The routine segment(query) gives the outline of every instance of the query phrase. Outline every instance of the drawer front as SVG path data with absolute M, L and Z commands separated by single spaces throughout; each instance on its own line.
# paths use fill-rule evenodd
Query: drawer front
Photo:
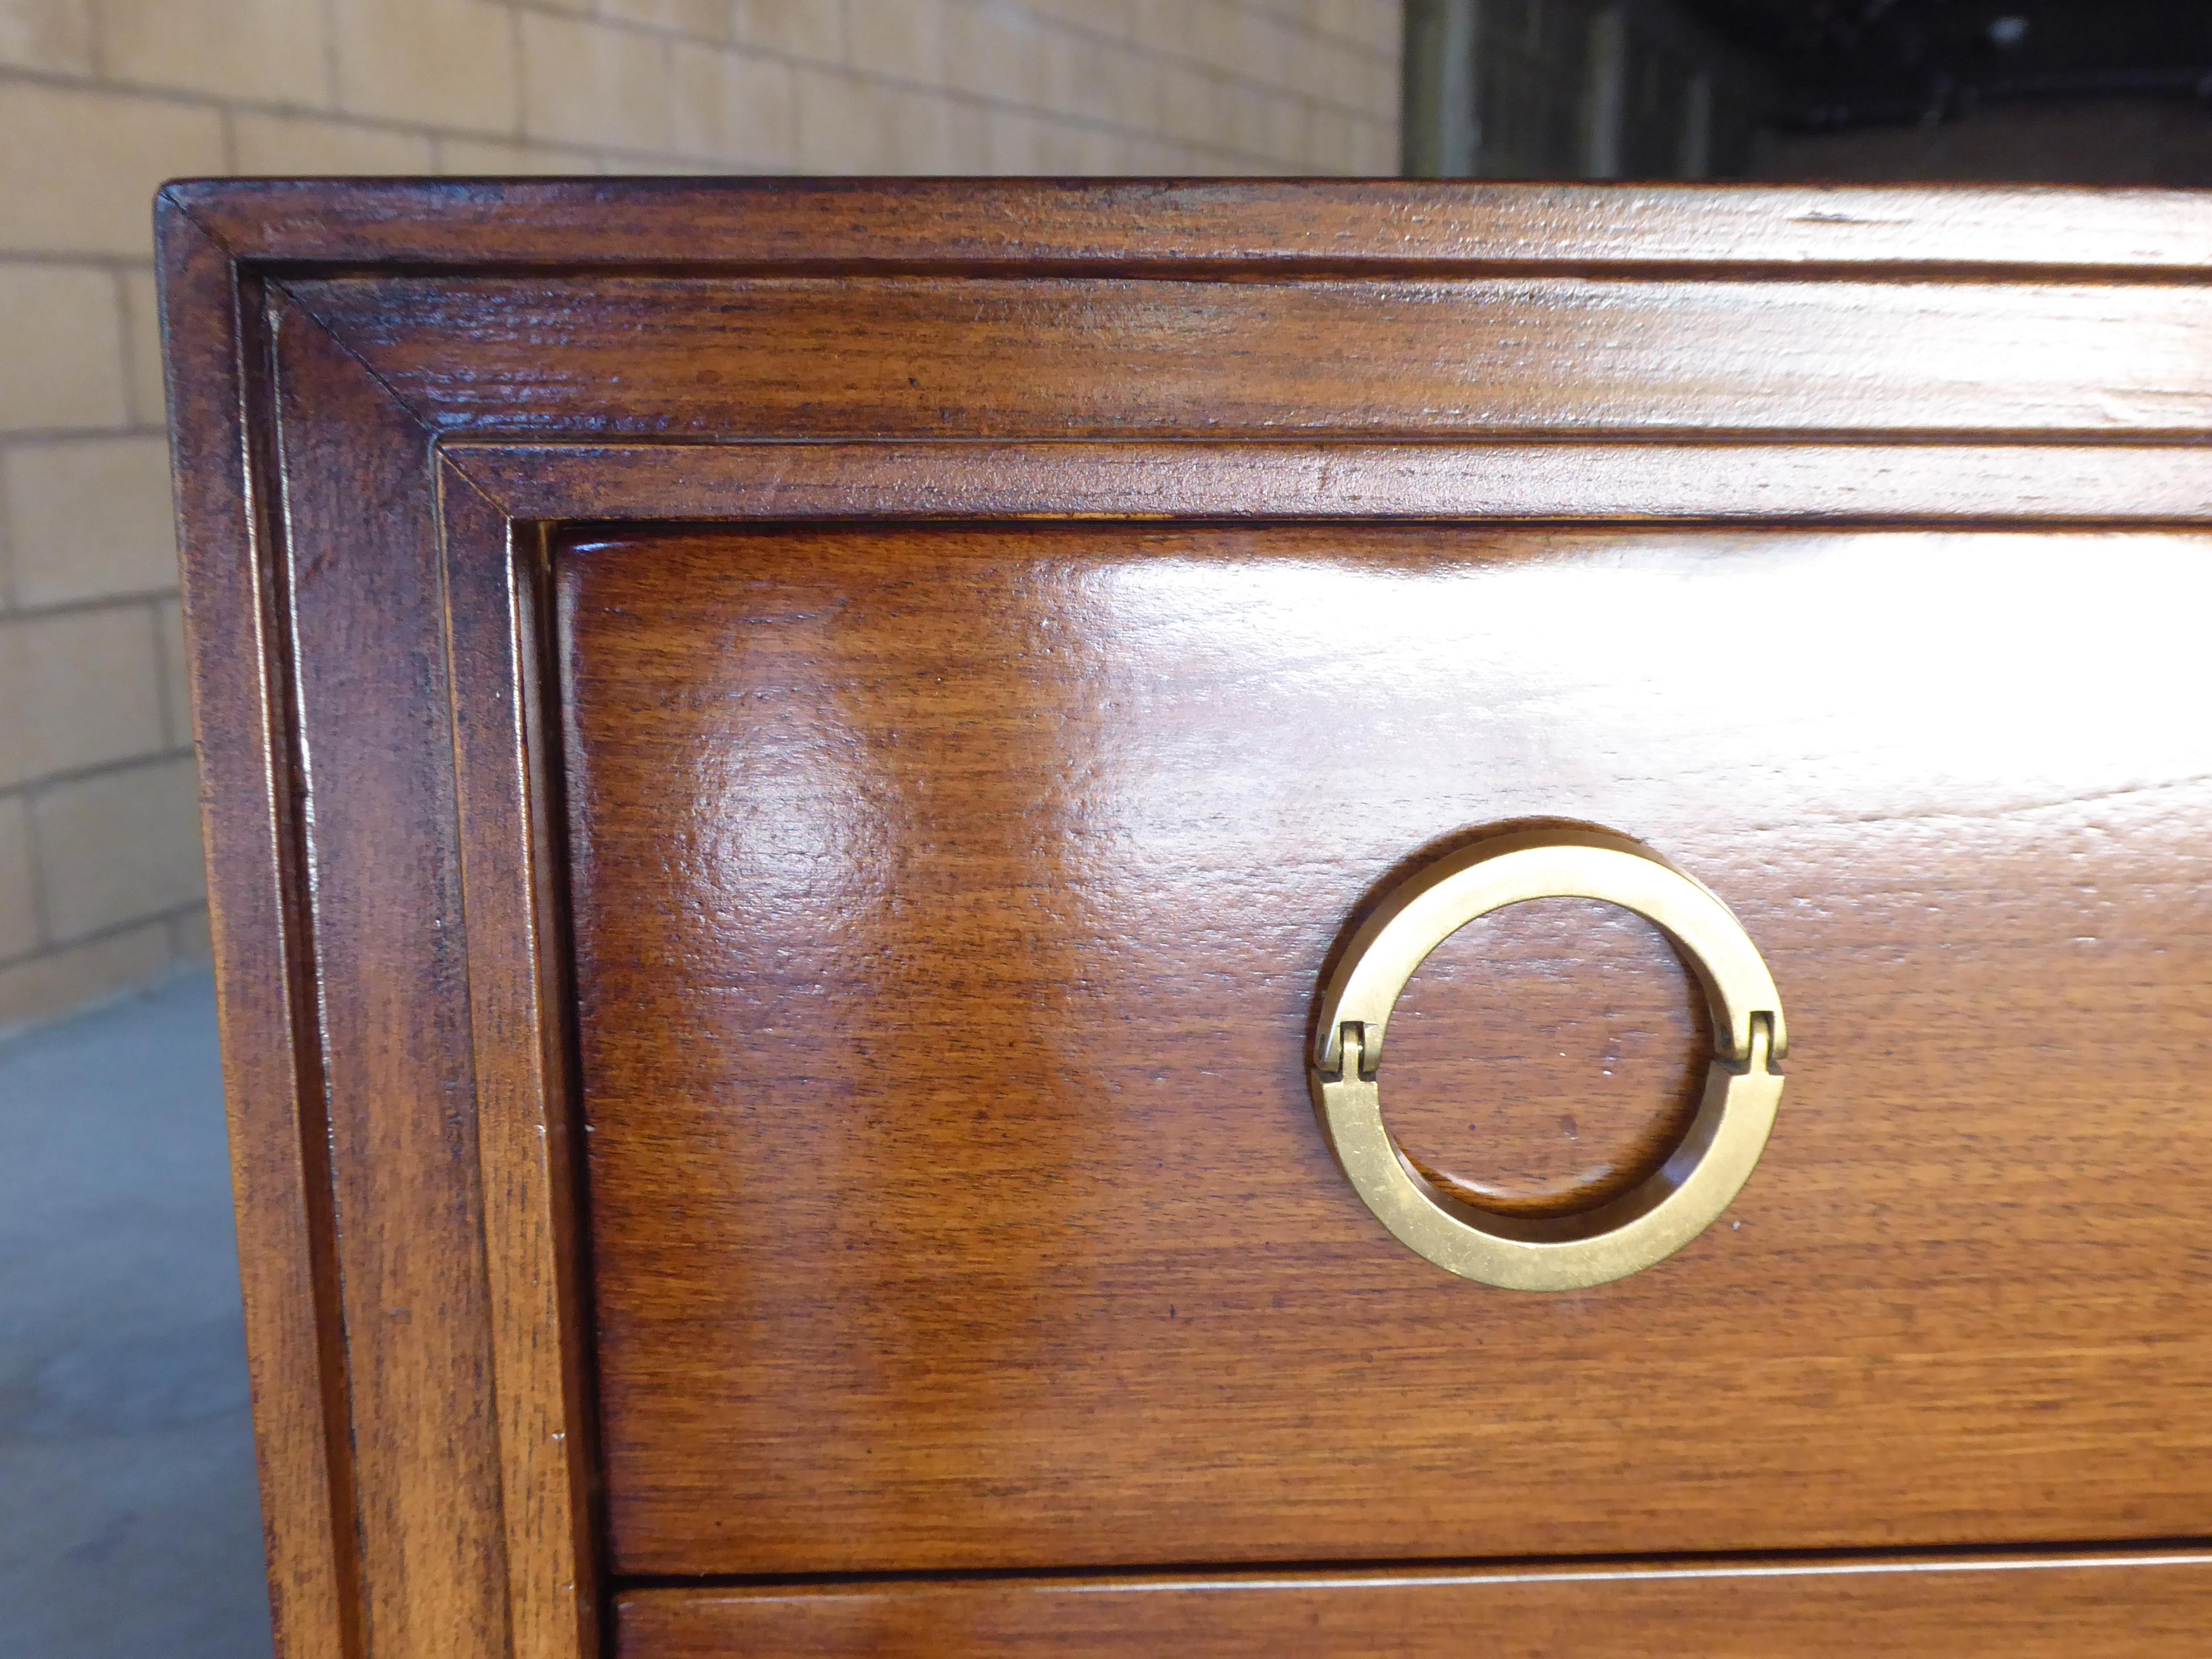
M 2202 1194 L 2212 1167 L 2204 986 L 2212 962 L 2212 668 L 2197 635 L 2212 605 L 2212 545 L 2193 534 L 1006 526 L 579 535 L 554 560 L 607 1536 L 616 1573 L 669 1575 L 1450 1558 L 2189 1536 L 2211 1521 Z M 1304 1060 L 1317 984 L 1354 923 L 1408 861 L 1483 829 L 1536 819 L 1595 823 L 1642 839 L 1721 895 L 1764 953 L 1790 1010 L 1787 1094 L 1766 1155 L 1722 1222 L 1669 1261 L 1614 1284 L 1552 1296 L 1500 1291 L 1449 1276 L 1392 1240 L 1334 1168 L 1308 1099 Z M 1476 924 L 1413 982 L 1384 1073 L 1392 1124 L 1424 1164 L 1499 1206 L 1558 1209 L 1631 1180 L 1679 1138 L 1706 1042 L 1689 981 L 1656 935 L 1621 913 L 1557 902 Z M 626 1653 L 720 1651 L 635 1632 L 691 1628 L 647 1596 L 626 1613 Z
M 2212 1618 L 2212 1558 L 2169 1555 L 2132 1559 L 1998 1559 L 1488 1573 L 1420 1573 L 838 1586 L 732 1592 L 671 1589 L 629 1592 L 617 1600 L 617 1659 L 719 1659 L 742 1654 L 897 1656 L 957 1653 L 969 1659 L 1012 1659 L 1047 1653 L 1069 1659 L 1119 1659 L 1170 1652 L 1219 1659 L 1275 1659 L 1281 1655 L 1402 1659 L 1464 1655 L 1477 1632 L 1484 1659 L 1543 1659 L 1692 1654 L 1709 1659 L 1918 1659 L 1936 1651 L 1967 1659 L 2153 1659 L 2196 1650 Z

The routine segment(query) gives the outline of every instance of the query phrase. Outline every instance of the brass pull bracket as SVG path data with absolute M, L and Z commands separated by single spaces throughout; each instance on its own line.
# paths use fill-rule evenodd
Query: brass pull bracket
M 1765 962 L 1735 917 L 1713 893 L 1637 842 L 1603 830 L 1545 830 L 1492 838 L 1437 861 L 1401 881 L 1356 933 L 1324 988 L 1309 1075 L 1317 1113 L 1337 1160 L 1361 1198 L 1395 1237 L 1419 1255 L 1462 1277 L 1506 1289 L 1559 1291 L 1604 1284 L 1653 1266 L 1689 1243 L 1718 1218 L 1747 1179 L 1769 1137 L 1781 1097 L 1787 1039 L 1780 1000 Z M 1628 1193 L 1587 1212 L 1527 1219 L 1487 1212 L 1440 1190 L 1411 1166 L 1382 1121 L 1379 1074 L 1389 1019 L 1406 982 L 1444 939 L 1480 916 L 1512 903 L 1547 897 L 1585 897 L 1620 905 L 1653 921 L 1677 944 L 1700 981 L 1713 1019 L 1714 1054 L 1701 1106 L 1682 1143 L 1663 1165 Z

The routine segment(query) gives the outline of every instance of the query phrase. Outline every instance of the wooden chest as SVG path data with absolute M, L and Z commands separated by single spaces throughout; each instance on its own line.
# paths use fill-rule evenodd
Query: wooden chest
M 2185 195 L 1407 185 L 574 182 L 173 185 L 160 203 L 177 464 L 272 1592 L 292 1659 L 693 1659 L 737 1654 L 2195 1655 L 2212 1627 L 2212 210 Z

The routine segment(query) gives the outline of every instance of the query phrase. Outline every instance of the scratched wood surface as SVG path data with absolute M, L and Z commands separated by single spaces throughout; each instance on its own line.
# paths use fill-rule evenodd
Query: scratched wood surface
M 2181 535 L 1009 527 L 684 533 L 577 542 L 556 560 L 611 1548 L 618 1571 L 678 1573 L 1708 1550 L 2187 1535 L 2208 1521 L 2204 1262 L 2193 1241 L 2212 1136 L 2202 1104 L 2212 664 L 2190 643 L 2212 585 L 2203 539 Z M 1548 816 L 1604 823 L 1648 839 L 1733 904 L 1775 970 L 1794 1034 L 1781 1127 L 1729 1218 L 1671 1263 L 1591 1292 L 1517 1297 L 1453 1279 L 1392 1242 L 1333 1169 L 1307 1105 L 1300 1049 L 1325 957 L 1394 867 L 1474 827 Z M 1679 966 L 1632 930 L 1570 915 L 1548 959 L 1523 933 L 1424 973 L 1406 1072 L 1415 1147 L 1531 1199 L 1652 1155 L 1698 1057 Z M 1607 1163 L 1560 1167 L 1559 1100 L 1577 1097 Z

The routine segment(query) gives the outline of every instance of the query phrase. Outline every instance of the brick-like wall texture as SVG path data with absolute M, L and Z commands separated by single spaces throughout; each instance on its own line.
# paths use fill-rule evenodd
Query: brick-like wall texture
M 864 173 L 1110 174 L 1394 173 L 1397 166 L 1401 0 L 0 0 L 0 1030 L 52 1016 L 206 950 L 206 924 L 173 550 L 149 222 L 150 194 L 165 177 L 228 173 Z

